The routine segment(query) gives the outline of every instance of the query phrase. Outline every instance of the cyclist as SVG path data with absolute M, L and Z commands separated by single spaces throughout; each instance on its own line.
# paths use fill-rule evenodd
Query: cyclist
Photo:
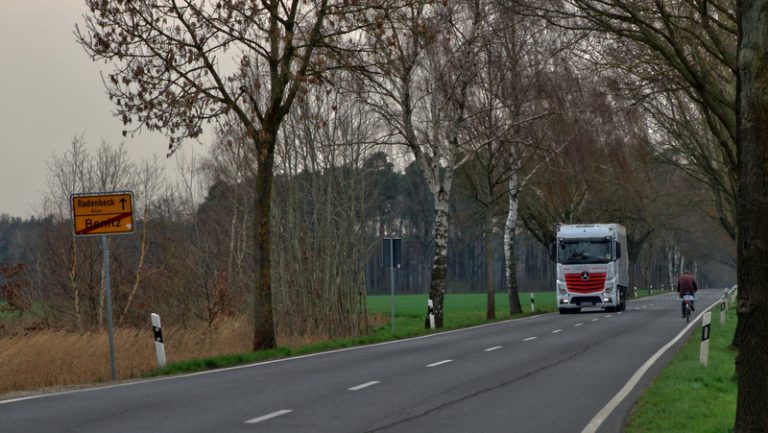
M 676 286 L 678 294 L 681 299 L 686 295 L 691 296 L 690 301 L 691 311 L 695 311 L 694 304 L 695 296 L 695 292 L 698 290 L 696 282 L 694 278 L 691 274 L 689 270 L 685 270 L 681 276 L 678 279 Z

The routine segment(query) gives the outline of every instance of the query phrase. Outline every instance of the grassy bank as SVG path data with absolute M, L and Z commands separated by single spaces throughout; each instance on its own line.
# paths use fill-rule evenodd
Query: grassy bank
M 735 417 L 737 385 L 735 374 L 735 359 L 736 353 L 730 346 L 736 324 L 736 314 L 733 308 L 728 312 L 725 326 L 721 325 L 719 309 L 715 309 L 712 316 L 709 361 L 705 368 L 699 361 L 701 326 L 696 327 L 693 335 L 677 355 L 671 361 L 637 403 L 630 417 L 624 433 L 731 433 Z

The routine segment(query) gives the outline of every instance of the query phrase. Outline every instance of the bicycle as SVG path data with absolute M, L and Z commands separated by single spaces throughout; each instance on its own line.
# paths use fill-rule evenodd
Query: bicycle
M 685 317 L 687 324 L 690 320 L 690 316 L 692 309 L 691 303 L 695 299 L 694 296 L 686 293 L 682 297 L 682 313 L 684 319 Z

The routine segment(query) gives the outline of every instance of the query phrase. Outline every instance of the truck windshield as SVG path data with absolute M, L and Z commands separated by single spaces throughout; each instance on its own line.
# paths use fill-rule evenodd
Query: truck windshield
M 612 243 L 606 240 L 596 240 L 594 241 L 584 240 L 564 241 L 559 242 L 558 251 L 558 263 L 564 264 L 608 263 L 613 260 L 612 247 Z

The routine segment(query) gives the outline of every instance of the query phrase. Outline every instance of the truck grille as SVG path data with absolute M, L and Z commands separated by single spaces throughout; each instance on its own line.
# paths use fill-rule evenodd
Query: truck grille
M 565 277 L 567 288 L 570 292 L 581 293 L 591 293 L 603 291 L 606 278 L 606 273 L 588 273 L 575 273 L 565 274 Z

